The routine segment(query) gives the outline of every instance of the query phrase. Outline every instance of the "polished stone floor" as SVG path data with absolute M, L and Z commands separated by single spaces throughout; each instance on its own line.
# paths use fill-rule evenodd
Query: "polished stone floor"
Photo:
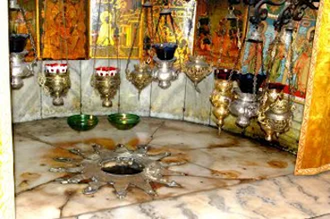
M 121 131 L 114 128 L 109 124 L 105 117 L 99 117 L 100 121 L 96 129 L 79 133 L 71 129 L 66 123 L 66 119 L 50 119 L 18 124 L 14 126 L 16 201 L 16 213 L 17 219 L 53 219 L 57 218 L 78 219 L 109 219 L 114 218 L 155 219 L 166 218 L 170 219 L 229 218 L 330 218 L 330 173 L 326 173 L 315 176 L 293 176 L 295 157 L 285 152 L 264 146 L 254 141 L 224 133 L 219 136 L 214 128 L 184 122 L 149 118 L 142 118 L 141 122 L 133 129 L 126 131 Z M 150 154 L 162 152 L 170 152 L 172 156 L 162 159 L 165 163 L 169 164 L 168 170 L 181 174 L 168 175 L 167 179 L 176 181 L 182 186 L 175 188 L 170 188 L 153 182 L 152 186 L 158 195 L 151 197 L 138 188 L 130 188 L 126 198 L 118 200 L 111 185 L 102 187 L 99 192 L 92 195 L 83 195 L 82 191 L 87 185 L 83 183 L 77 184 L 60 184 L 56 179 L 63 177 L 66 173 L 55 173 L 49 172 L 49 168 L 63 165 L 53 159 L 57 157 L 76 157 L 67 151 L 72 148 L 78 148 L 83 151 L 88 150 L 94 142 L 112 150 L 119 143 L 127 145 L 130 149 L 134 149 L 139 145 L 148 145 Z M 178 161 L 181 165 L 169 165 Z

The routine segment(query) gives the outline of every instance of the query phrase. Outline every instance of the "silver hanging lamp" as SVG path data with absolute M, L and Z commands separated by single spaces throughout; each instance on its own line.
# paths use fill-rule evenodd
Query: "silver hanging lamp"
M 153 76 L 154 80 L 157 81 L 160 88 L 165 89 L 169 88 L 171 86 L 171 82 L 177 79 L 178 75 L 178 71 L 174 68 L 174 64 L 176 61 L 175 53 L 178 46 L 178 42 L 177 35 L 175 29 L 174 20 L 172 16 L 171 8 L 164 8 L 160 12 L 156 28 L 155 34 L 158 34 L 160 42 L 154 44 L 153 46 L 156 52 L 156 56 L 152 57 L 156 64 L 156 67 Z M 166 24 L 170 19 L 170 23 L 172 27 L 172 30 L 175 36 L 175 42 L 167 42 L 167 39 L 163 40 L 159 32 L 158 33 L 160 21 L 163 19 Z M 165 6 L 169 6 L 166 3 Z

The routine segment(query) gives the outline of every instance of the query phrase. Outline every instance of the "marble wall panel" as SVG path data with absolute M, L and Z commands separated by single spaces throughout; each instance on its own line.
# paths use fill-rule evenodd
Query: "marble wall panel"
M 52 102 L 54 99 L 43 90 L 41 94 L 42 96 L 42 118 L 57 117 L 63 117 L 81 113 L 80 112 L 80 72 L 81 74 L 80 63 L 82 61 L 69 61 L 68 64 L 70 72 L 71 87 L 68 92 L 64 99 L 64 106 L 54 106 Z M 54 61 L 44 61 L 42 64 L 44 69 L 45 64 L 56 62 Z
M 133 113 L 142 116 L 148 116 L 184 120 L 211 126 L 216 127 L 215 119 L 211 112 L 212 107 L 210 102 L 209 97 L 213 89 L 214 80 L 212 74 L 203 80 L 198 86 L 201 92 L 197 93 L 192 83 L 182 72 L 176 81 L 173 81 L 171 86 L 167 89 L 161 89 L 155 81 L 149 86 L 143 90 L 139 100 L 137 89 L 126 79 L 125 70 L 127 61 L 123 60 L 119 61 L 119 65 L 121 69 L 121 85 L 113 101 L 113 107 L 109 108 L 102 107 L 102 101 L 97 91 L 92 88 L 90 84 L 90 78 L 93 71 L 94 60 L 86 60 L 82 61 L 70 61 L 72 86 L 66 98 L 64 100 L 66 105 L 59 107 L 52 106 L 52 98 L 45 94 L 37 85 L 37 75 L 24 80 L 25 84 L 20 90 L 13 90 L 13 110 L 14 122 L 20 122 L 51 117 L 63 117 L 80 113 L 80 100 L 82 105 L 82 113 L 90 114 L 103 115 L 119 112 Z M 294 103 L 295 107 L 293 125 L 290 131 L 281 135 L 278 144 L 284 149 L 295 153 L 297 150 L 300 133 L 301 122 L 303 114 L 303 104 L 298 103 Z M 249 127 L 245 131 L 235 125 L 236 118 L 232 116 L 228 116 L 225 120 L 224 130 L 254 138 L 263 139 L 264 135 L 257 122 L 253 121 Z M 95 66 L 110 65 L 117 66 L 117 60 L 96 60 Z M 139 63 L 134 59 L 130 65 L 131 69 L 134 63 Z M 40 69 L 44 64 L 50 62 L 39 63 Z M 82 95 L 80 99 L 80 91 Z
M 201 92 L 197 92 L 193 83 L 189 80 L 188 80 L 186 89 L 185 102 L 185 107 L 184 120 L 208 125 L 210 122 L 211 104 L 209 98 L 210 95 L 213 89 L 213 82 L 214 84 L 213 74 L 211 74 L 201 82 L 198 84 L 198 88 Z
M 150 114 L 150 105 L 151 89 L 151 85 L 148 86 L 144 89 L 142 91 L 139 97 L 138 91 L 131 82 L 130 82 L 126 79 L 125 68 L 126 70 L 127 61 L 122 59 L 121 64 L 121 73 L 122 81 L 120 91 L 120 112 L 127 113 L 132 113 L 137 114 L 141 116 L 149 116 Z M 131 60 L 129 65 L 129 69 L 133 71 L 134 65 L 140 63 L 136 60 Z
M 41 68 L 41 62 L 38 62 L 34 69 L 35 75 L 28 78 L 23 79 L 24 85 L 19 89 L 12 89 L 12 105 L 13 121 L 14 123 L 23 122 L 41 119 L 41 100 L 40 91 L 41 89 L 38 84 L 38 74 Z
M 82 113 L 88 114 L 105 115 L 113 113 L 118 112 L 118 104 L 120 90 L 119 92 L 118 90 L 116 95 L 112 101 L 113 106 L 109 108 L 102 106 L 102 101 L 99 94 L 97 90 L 94 89 L 91 85 L 91 77 L 93 73 L 94 59 L 89 60 L 81 61 L 81 69 L 82 75 L 81 73 L 82 88 L 81 86 L 82 92 Z M 117 60 L 95 60 L 95 67 L 112 65 L 113 66 L 117 66 Z M 121 78 L 121 82 L 126 79 Z M 120 60 L 119 63 L 120 65 Z
M 163 89 L 158 86 L 158 83 L 154 82 L 152 86 L 151 105 L 151 117 L 158 117 L 172 119 L 183 119 L 184 98 L 185 94 L 185 84 L 187 83 L 187 79 L 183 73 L 180 73 L 177 79 L 171 82 L 171 86 L 167 89 Z

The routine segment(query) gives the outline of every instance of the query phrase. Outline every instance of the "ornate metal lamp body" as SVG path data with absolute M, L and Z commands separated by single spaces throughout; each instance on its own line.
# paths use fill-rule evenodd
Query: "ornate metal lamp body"
M 229 114 L 229 106 L 231 102 L 233 97 L 232 90 L 233 86 L 233 82 L 229 80 L 221 79 L 219 79 L 215 81 L 215 88 L 210 98 L 210 100 L 213 106 L 213 112 L 212 110 L 213 115 L 217 118 L 217 124 L 219 128 L 219 134 L 224 124 L 224 120 Z
M 140 64 L 138 65 L 134 65 L 134 70 L 132 71 L 127 70 L 126 73 L 126 78 L 135 86 L 139 93 L 140 94 L 143 89 L 149 85 L 152 81 L 152 70 L 148 65 L 144 64 Z
M 206 61 L 205 57 L 203 56 L 191 56 L 185 66 L 184 70 L 189 79 L 193 82 L 196 88 L 197 88 L 198 83 L 200 82 L 207 76 L 212 72 L 212 68 Z
M 265 93 L 263 97 L 262 104 L 259 111 L 258 116 L 258 120 L 261 127 L 265 131 L 266 135 L 265 139 L 268 141 L 272 141 L 274 138 L 279 136 L 279 134 L 287 132 L 290 129 L 292 121 L 293 113 L 292 114 L 293 107 L 290 107 L 289 103 L 286 99 L 285 101 L 282 89 L 277 89 L 268 89 Z
M 67 93 L 71 86 L 70 76 L 69 72 L 67 68 L 67 64 L 60 64 L 56 63 L 54 64 L 46 64 L 45 66 L 46 70 L 43 72 L 45 73 L 40 76 L 39 77 L 39 85 L 44 88 L 45 91 L 50 94 L 51 97 L 53 97 L 53 105 L 58 106 L 60 106 L 64 104 L 63 98 Z
M 149 53 L 152 48 L 151 43 L 153 39 L 153 21 L 149 19 L 149 17 L 153 18 L 153 12 L 152 3 L 148 0 L 146 0 L 144 4 L 142 4 L 142 9 L 139 15 L 139 22 L 133 39 L 133 43 L 130 52 L 125 72 L 126 72 L 126 77 L 135 87 L 138 91 L 138 97 L 140 97 L 140 92 L 145 88 L 152 82 L 153 78 L 153 73 L 151 67 L 146 63 L 150 63 L 152 61 L 149 55 L 143 56 L 139 64 L 135 65 L 133 70 L 131 71 L 128 69 L 133 48 L 135 44 L 138 32 L 143 15 L 144 14 L 145 33 L 143 37 L 143 49 L 145 54 L 149 54 Z
M 158 81 L 160 87 L 164 89 L 166 89 L 171 86 L 171 81 L 173 81 L 177 79 L 178 75 L 177 71 L 173 68 L 174 63 L 176 60 L 176 58 L 175 57 L 170 60 L 161 60 L 157 57 L 155 55 L 154 60 L 157 65 L 157 67 L 155 71 L 153 76 L 154 78 L 154 80 Z
M 110 67 L 98 67 L 97 69 L 96 67 L 96 72 L 92 77 L 91 84 L 100 94 L 103 101 L 102 106 L 105 107 L 112 107 L 112 102 L 111 100 L 116 94 L 121 82 L 120 79 L 119 69 L 118 68 Z
M 234 91 L 235 94 L 234 99 L 229 108 L 229 109 L 231 113 L 232 114 L 237 117 L 236 124 L 242 128 L 246 128 L 250 124 L 250 120 L 254 117 L 256 117 L 258 112 L 259 107 L 258 96 L 254 94 L 241 92 L 239 88 L 235 88 Z
M 32 66 L 24 62 L 24 59 L 28 52 L 27 51 L 23 51 L 23 52 L 16 53 L 12 53 L 10 54 L 11 66 L 11 84 L 13 89 L 18 89 L 22 87 L 24 83 L 23 82 L 23 78 L 29 77 L 29 76 L 33 75 Z

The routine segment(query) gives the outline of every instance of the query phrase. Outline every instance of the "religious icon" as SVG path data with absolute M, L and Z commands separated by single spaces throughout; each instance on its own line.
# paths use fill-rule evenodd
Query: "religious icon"
M 312 46 L 314 38 L 315 30 L 315 28 L 310 28 L 308 32 L 307 33 L 307 39 L 305 38 L 300 38 L 298 42 L 297 41 L 297 45 L 300 45 L 300 49 L 296 52 L 298 52 L 298 57 L 295 62 L 294 64 L 293 71 L 296 76 L 297 86 L 297 90 L 302 93 L 305 94 L 307 85 L 307 81 L 308 77 L 311 58 L 312 52 Z

